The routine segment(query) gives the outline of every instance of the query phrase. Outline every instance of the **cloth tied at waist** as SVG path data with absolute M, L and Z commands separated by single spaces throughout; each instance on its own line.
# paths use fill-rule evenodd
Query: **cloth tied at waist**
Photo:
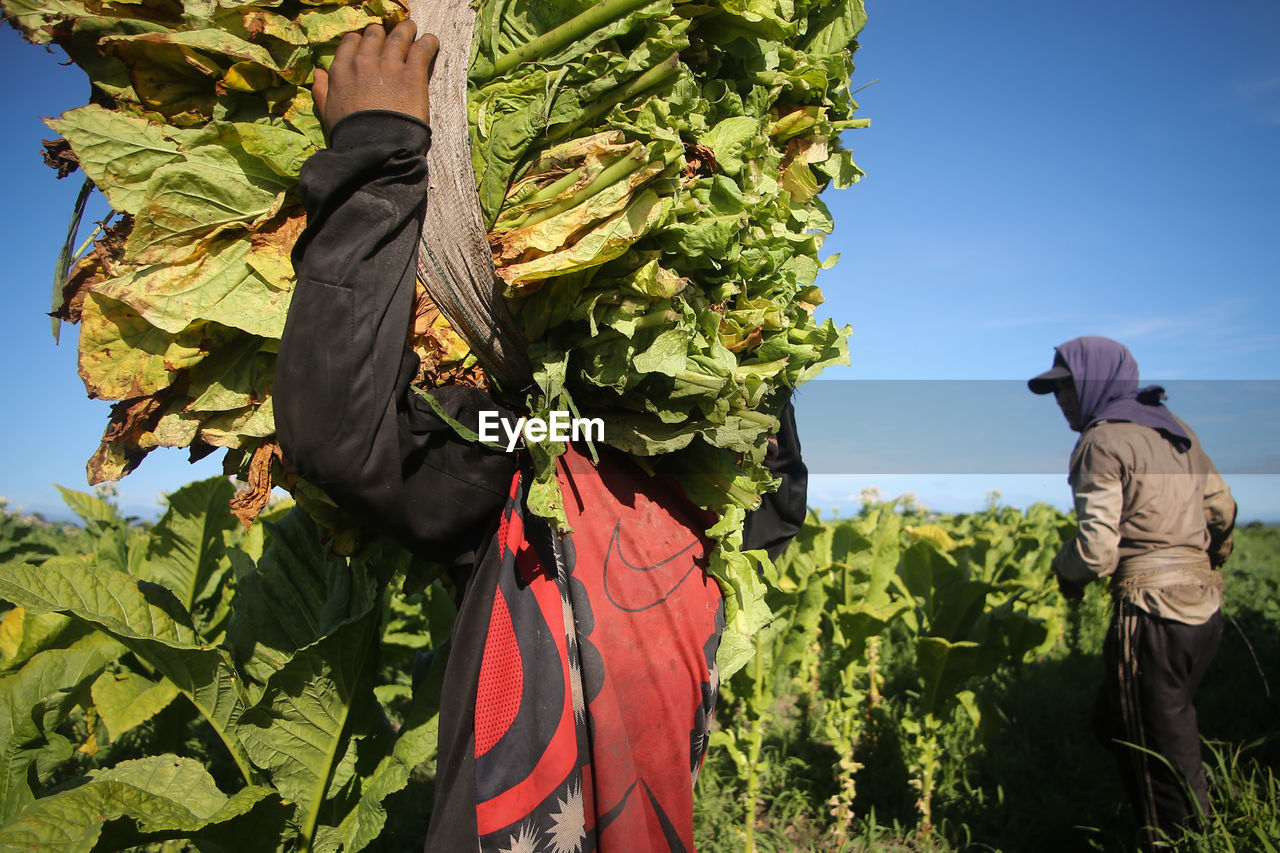
M 1122 561 L 1113 578 L 1111 589 L 1113 596 L 1121 598 L 1132 598 L 1144 591 L 1187 585 L 1202 586 L 1217 590 L 1220 594 L 1226 585 L 1222 574 L 1212 568 L 1206 553 L 1200 552 L 1171 555 L 1154 552 L 1136 556 Z

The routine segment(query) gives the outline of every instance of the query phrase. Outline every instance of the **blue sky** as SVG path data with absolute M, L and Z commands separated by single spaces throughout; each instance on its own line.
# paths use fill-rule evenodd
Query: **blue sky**
M 871 0 L 854 82 L 869 127 L 845 137 L 867 177 L 856 188 L 827 196 L 838 226 L 827 247 L 843 258 L 820 282 L 829 300 L 822 313 L 853 325 L 852 367 L 830 374 L 842 380 L 1023 380 L 1048 366 L 1054 345 L 1081 334 L 1105 334 L 1127 343 L 1150 380 L 1280 380 L 1280 50 L 1280 5 L 1270 0 L 1210 4 L 1143 0 L 1049 4 L 1010 0 Z M 97 447 L 108 404 L 87 400 L 75 369 L 75 330 L 67 327 L 55 348 L 47 319 L 53 266 L 80 179 L 57 182 L 39 160 L 39 140 L 53 135 L 38 119 L 84 103 L 88 93 L 84 75 L 4 28 L 0 35 L 4 119 L 0 150 L 8 166 L 0 215 L 0 254 L 6 266 L 0 300 L 0 343 L 9 413 L 0 422 L 0 494 L 32 511 L 56 512 L 60 506 L 53 482 L 84 489 L 84 462 Z M 1068 502 L 1064 462 L 1074 439 L 1047 398 L 922 407 L 857 401 L 864 384 L 852 381 L 801 396 L 800 427 L 818 461 L 834 426 L 857 448 L 883 448 L 884 459 L 921 458 L 915 465 L 815 464 L 811 504 L 855 508 L 860 489 L 874 485 L 890 496 L 910 490 L 924 503 L 945 510 L 976 509 L 994 488 L 1010 503 Z M 1245 517 L 1280 520 L 1280 476 L 1267 472 L 1265 435 L 1277 433 L 1277 383 L 1172 385 L 1170 406 L 1198 427 L 1211 454 L 1236 453 L 1229 478 Z M 152 513 L 158 493 L 219 470 L 215 461 L 189 467 L 182 452 L 153 455 L 119 487 L 131 512 Z M 994 440 L 1024 465 L 929 466 L 939 447 L 988 452 Z M 1231 395 L 1246 389 L 1253 407 L 1248 422 L 1232 421 Z M 823 403 L 848 388 L 854 406 Z
M 867 176 L 857 187 L 828 198 L 838 225 L 827 247 L 843 257 L 823 281 L 827 314 L 853 325 L 852 368 L 830 373 L 830 378 L 938 380 L 1024 379 L 1049 366 L 1054 345 L 1084 333 L 1111 336 L 1131 347 L 1146 379 L 1280 379 L 1280 103 L 1280 3 L 1089 2 L 1075 3 L 870 1 L 853 85 L 871 84 L 856 97 L 872 127 L 845 136 Z M 955 511 L 980 506 L 986 489 L 999 488 L 1010 503 L 1068 502 L 1064 463 L 1074 439 L 1050 400 L 1034 398 L 1015 410 L 950 405 L 925 424 L 898 409 L 845 417 L 851 441 L 875 442 L 877 431 L 893 435 L 924 457 L 931 456 L 929 434 L 974 441 L 1014 423 L 1045 464 L 1061 464 L 1063 474 L 818 476 L 810 491 L 814 506 L 851 508 L 862 485 L 875 481 L 888 496 L 911 490 L 925 504 Z M 1228 475 L 1246 518 L 1280 519 L 1280 476 Z M 1182 400 L 1174 388 L 1168 405 L 1200 428 L 1211 455 L 1233 444 L 1237 433 L 1196 423 L 1206 398 Z M 1258 421 L 1280 435 L 1275 383 L 1251 387 L 1268 402 Z M 801 429 L 821 433 L 826 407 L 801 400 Z

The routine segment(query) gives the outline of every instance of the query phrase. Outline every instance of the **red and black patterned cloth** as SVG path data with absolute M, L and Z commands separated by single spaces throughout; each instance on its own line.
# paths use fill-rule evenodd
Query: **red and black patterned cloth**
M 671 485 L 650 479 L 618 458 L 607 455 L 598 469 L 571 447 L 560 466 L 560 481 L 573 534 L 563 539 L 550 535 L 542 521 L 522 514 L 521 474 L 515 476 L 498 535 L 502 566 L 490 611 L 474 705 L 475 818 L 482 850 L 566 853 L 593 850 L 667 851 L 692 850 L 692 788 L 706 748 L 716 689 L 715 655 L 723 625 L 723 604 L 718 585 L 702 571 L 709 546 L 700 534 L 707 522 Z

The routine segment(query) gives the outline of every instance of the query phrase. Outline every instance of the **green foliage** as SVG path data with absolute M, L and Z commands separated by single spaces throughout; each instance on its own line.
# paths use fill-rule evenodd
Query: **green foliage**
M 1255 523 L 1238 530 L 1235 536 L 1235 550 L 1223 569 L 1234 594 L 1225 600 L 1224 609 L 1236 617 L 1272 623 L 1280 623 L 1280 527 L 1270 527 Z
M 16 672 L 0 679 L 0 761 L 3 765 L 3 774 L 0 778 L 0 821 L 6 824 L 15 819 L 36 798 L 28 783 L 30 771 L 39 772 L 50 763 L 66 760 L 71 755 L 71 743 L 58 731 L 77 705 L 86 704 L 90 685 L 106 665 L 118 657 L 123 650 L 107 637 L 93 634 L 81 638 L 67 648 L 45 650 L 34 655 Z
M 960 714 L 976 729 L 984 723 L 981 705 L 971 686 L 974 680 L 1020 662 L 1053 642 L 1060 631 L 1047 566 L 1069 525 L 1061 514 L 1039 506 L 1026 515 L 996 508 L 975 516 L 933 520 L 891 504 L 868 505 L 858 518 L 824 524 L 812 516 L 777 565 L 777 578 L 767 603 L 779 617 L 754 635 L 755 658 L 723 687 L 729 722 L 713 735 L 713 744 L 727 749 L 742 785 L 744 849 L 753 849 L 765 745 L 778 726 L 796 726 L 795 738 L 831 749 L 832 785 L 824 802 L 837 835 L 855 822 L 861 764 L 857 757 L 871 721 L 892 706 L 899 721 L 895 733 L 917 793 L 916 803 L 924 831 L 931 828 L 932 800 L 941 763 L 940 731 Z
M 272 511 L 273 521 L 246 531 L 229 512 L 230 484 L 220 478 L 189 485 L 172 495 L 161 521 L 143 530 L 120 517 L 109 500 L 67 491 L 67 501 L 85 519 L 85 553 L 52 556 L 42 562 L 10 561 L 0 567 L 0 598 L 15 605 L 0 624 L 3 673 L 0 677 L 0 844 L 60 845 L 77 850 L 120 850 L 152 840 L 187 838 L 200 849 L 361 850 L 378 838 L 387 822 L 384 800 L 402 790 L 433 755 L 442 655 L 410 703 L 406 692 L 394 696 L 403 708 L 382 707 L 376 696 L 387 671 L 382 665 L 383 612 L 398 613 L 388 647 L 420 627 L 427 646 L 447 633 L 453 612 L 435 606 L 433 627 L 388 581 L 414 567 L 400 549 L 373 540 L 350 559 L 330 556 L 314 521 L 287 506 Z M 434 586 L 416 594 L 418 602 L 447 597 Z M 203 764 L 170 755 L 175 748 L 202 758 Z M 388 710 L 402 723 L 397 733 L 388 724 Z
M 70 548 L 75 548 L 81 537 L 81 528 L 68 524 L 51 524 L 39 517 L 9 511 L 7 499 L 0 498 L 0 562 L 15 560 L 25 560 L 37 563 L 41 560 Z
M 0 845 L 108 852 L 183 841 L 199 851 L 416 849 L 425 831 L 453 599 L 437 572 L 386 543 L 371 542 L 350 558 L 331 555 L 314 521 L 284 505 L 246 532 L 226 511 L 227 482 L 216 478 L 175 492 L 161 520 L 148 528 L 120 516 L 108 497 L 66 493 L 85 525 L 76 534 L 52 534 L 68 548 L 0 564 L 0 598 L 12 604 L 0 627 Z M 936 518 L 911 507 L 872 503 L 856 518 L 826 523 L 813 515 L 775 569 L 768 604 L 779 617 L 752 636 L 753 660 L 724 683 L 713 743 L 697 783 L 697 841 L 703 851 L 1025 850 L 1132 851 L 1136 830 L 1109 755 L 1090 741 L 1088 725 L 1107 610 L 1106 590 L 1094 585 L 1080 604 L 1067 607 L 1050 579 L 1047 562 L 1073 525 L 1047 506 Z M 1266 679 L 1279 666 L 1280 632 L 1263 599 L 1276 581 L 1277 531 L 1245 528 L 1227 573 L 1230 626 L 1200 694 L 1201 730 L 1215 740 L 1207 754 L 1213 812 L 1182 841 L 1191 850 L 1268 850 L 1278 827 L 1275 722 L 1280 706 Z M 50 532 L 37 519 L 5 527 L 20 543 Z
M 730 681 L 718 719 L 718 742 L 738 747 L 709 755 L 698 784 L 698 849 L 707 851 L 1027 849 L 1133 851 L 1137 830 L 1111 756 L 1093 742 L 1090 722 L 1110 604 L 1104 585 L 1091 586 L 1084 601 L 1069 605 L 1057 591 L 1048 565 L 1063 540 L 1075 532 L 1071 518 L 1042 505 L 1020 512 L 993 505 L 982 513 L 943 517 L 872 503 L 855 519 L 822 523 L 812 518 L 779 563 L 779 637 L 813 639 L 799 662 L 777 651 L 787 645 L 762 632 L 762 667 L 749 666 Z M 1237 531 L 1237 551 L 1227 569 L 1226 612 L 1234 617 L 1198 697 L 1202 733 L 1243 747 L 1216 746 L 1208 752 L 1214 810 L 1202 832 L 1183 840 L 1194 850 L 1266 850 L 1259 839 L 1274 837 L 1279 700 L 1266 679 L 1280 667 L 1280 625 L 1265 616 L 1279 563 L 1277 530 L 1259 527 Z M 865 579 L 878 559 L 889 566 L 888 602 L 900 608 L 866 635 L 839 632 L 844 585 L 835 580 L 850 566 L 862 567 Z M 804 592 L 816 584 L 822 588 L 815 629 Z M 873 602 L 877 586 L 855 586 L 854 599 Z M 887 512 L 901 525 L 895 536 L 875 540 L 876 529 L 894 529 Z M 737 806 L 744 797 L 755 803 L 745 813 Z
M 202 850 L 274 851 L 270 813 L 279 809 L 269 788 L 245 787 L 229 798 L 221 792 L 198 761 L 171 755 L 163 755 L 122 762 L 111 768 L 91 772 L 86 782 L 69 790 L 54 793 L 33 803 L 0 831 L 0 842 L 10 849 L 54 849 L 84 853 L 175 837 L 193 839 Z M 120 818 L 133 818 L 134 827 L 120 825 Z
M 1209 744 L 1209 757 L 1206 764 L 1211 796 L 1210 814 L 1202 817 L 1203 829 L 1186 833 L 1179 841 L 1185 849 L 1202 853 L 1251 850 L 1260 853 L 1276 853 L 1280 848 L 1280 774 L 1274 768 L 1259 764 L 1245 755 L 1249 747 L 1235 747 L 1219 742 Z

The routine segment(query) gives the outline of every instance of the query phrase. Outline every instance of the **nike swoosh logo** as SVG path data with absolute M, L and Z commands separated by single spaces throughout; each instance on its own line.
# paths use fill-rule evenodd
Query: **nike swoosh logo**
M 621 522 L 618 520 L 612 533 L 603 566 L 603 584 L 606 595 L 611 604 L 618 609 L 627 612 L 641 612 L 663 603 L 677 590 L 694 571 L 699 569 L 698 562 L 701 552 L 692 557 L 690 567 L 664 592 L 653 600 L 642 603 L 623 603 L 621 590 L 616 596 L 610 585 L 610 568 L 618 569 L 618 563 L 629 572 L 647 573 L 660 569 L 698 547 L 700 543 L 696 539 L 683 549 L 660 561 L 649 566 L 639 566 L 631 563 L 622 555 L 618 544 L 620 536 Z

